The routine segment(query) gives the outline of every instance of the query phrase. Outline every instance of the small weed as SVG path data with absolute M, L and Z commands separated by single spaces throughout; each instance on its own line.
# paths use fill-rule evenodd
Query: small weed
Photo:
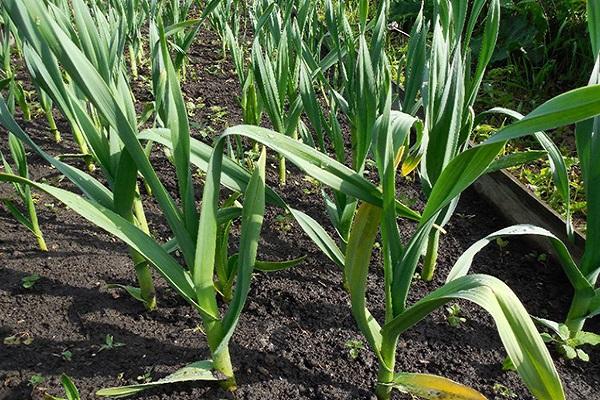
M 41 279 L 40 275 L 34 274 L 33 275 L 27 276 L 23 278 L 22 277 L 21 283 L 22 281 L 22 287 L 26 289 L 30 289 L 35 285 L 37 281 Z
M 446 308 L 446 310 L 448 314 L 446 318 L 450 326 L 455 328 L 466 322 L 466 318 L 462 317 L 461 314 L 461 309 L 459 305 L 458 304 L 454 304 Z
M 145 373 L 141 375 L 136 377 L 136 380 L 140 383 L 142 384 L 147 383 L 152 381 L 153 377 L 153 368 L 149 368 Z
M 493 386 L 492 390 L 495 395 L 500 398 L 505 399 L 509 399 L 516 398 L 517 396 L 511 389 L 504 385 L 500 383 L 495 383 Z
M 502 370 L 505 371 L 516 371 L 514 364 L 509 356 L 507 356 L 503 361 L 502 366 Z
M 63 351 L 61 354 L 62 359 L 68 362 L 72 361 L 72 359 L 73 355 L 71 351 L 65 350 L 67 351 Z
M 355 359 L 359 357 L 360 351 L 364 349 L 364 345 L 362 341 L 360 340 L 348 340 L 345 344 L 346 348 L 348 349 L 349 355 L 352 359 Z
M 211 115 L 209 115 L 209 119 L 215 124 L 220 125 L 225 125 L 227 121 L 226 122 L 227 115 L 228 117 L 228 112 L 226 108 L 216 105 L 218 106 L 211 106 L 210 109 Z
M 590 332 L 581 331 L 577 332 L 573 335 L 570 331 L 567 326 L 563 324 L 558 324 L 558 330 L 551 334 L 549 333 L 542 333 L 541 335 L 544 342 L 554 344 L 558 352 L 565 358 L 569 360 L 573 360 L 577 359 L 586 362 L 590 360 L 589 354 L 579 347 L 586 345 L 595 346 L 600 344 L 600 335 Z
M 277 229 L 281 232 L 287 233 L 288 232 L 292 229 L 292 225 L 293 217 L 291 214 L 280 214 L 275 217 L 275 224 Z
M 15 335 L 5 337 L 3 341 L 4 345 L 10 346 L 25 345 L 29 345 L 33 342 L 33 338 L 31 334 L 27 332 L 22 332 Z
M 125 343 L 118 342 L 114 341 L 114 337 L 112 336 L 113 335 L 107 334 L 105 338 L 105 342 L 100 348 L 98 352 L 105 350 L 112 350 L 116 348 L 125 346 Z
M 35 374 L 31 376 L 28 382 L 29 386 L 34 387 L 35 387 L 45 382 L 45 378 L 41 375 L 37 374 Z

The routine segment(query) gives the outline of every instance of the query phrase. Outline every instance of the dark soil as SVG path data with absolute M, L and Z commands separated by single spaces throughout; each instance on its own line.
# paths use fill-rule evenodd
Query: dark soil
M 108 283 L 133 283 L 133 269 L 125 246 L 48 197 L 40 195 L 38 203 L 41 222 L 50 250 L 47 254 L 36 250 L 34 239 L 1 208 L 0 214 L 0 339 L 19 334 L 33 339 L 30 345 L 5 345 L 0 340 L 0 400 L 43 399 L 43 393 L 62 394 L 58 377 L 64 372 L 73 378 L 84 399 L 94 398 L 93 392 L 104 387 L 132 383 L 146 374 L 157 379 L 189 363 L 210 357 L 205 340 L 199 328 L 199 317 L 158 276 L 159 310 L 149 313 L 127 295 L 105 288 Z M 293 269 L 272 274 L 256 273 L 249 298 L 230 346 L 240 389 L 234 394 L 225 393 L 215 385 L 197 383 L 154 390 L 138 395 L 138 399 L 355 399 L 371 399 L 378 363 L 365 342 L 356 359 L 351 358 L 348 342 L 362 339 L 352 317 L 338 268 L 327 259 L 293 223 L 278 217 L 278 210 L 268 209 L 260 250 L 261 259 L 278 260 L 307 255 L 305 263 Z M 491 319 L 483 310 L 466 303 L 460 303 L 466 322 L 455 329 L 448 324 L 443 310 L 437 311 L 403 336 L 398 351 L 397 370 L 436 373 L 474 387 L 490 398 L 507 398 L 493 392 L 495 384 L 502 384 L 519 399 L 532 399 L 514 372 L 503 372 L 501 366 L 505 354 Z M 497 275 L 511 286 L 533 315 L 559 320 L 566 314 L 572 290 L 560 268 L 554 263 L 540 264 L 531 246 L 516 238 L 503 249 L 492 245 L 477 258 L 475 271 Z M 240 122 L 236 94 L 239 90 L 229 62 L 224 62 L 214 35 L 203 33 L 192 56 L 190 77 L 183 86 L 189 99 L 201 99 L 205 105 L 192 119 L 211 129 L 194 127 L 194 136 L 209 138 L 225 126 Z M 442 242 L 437 280 L 429 285 L 418 280 L 411 291 L 412 302 L 439 286 L 454 261 L 472 243 L 507 224 L 471 192 L 466 192 Z M 569 399 L 600 399 L 600 350 L 590 350 L 591 363 L 568 362 L 555 357 Z M 325 225 L 329 224 L 317 189 L 294 169 L 282 194 L 295 207 L 305 211 Z M 375 316 L 383 314 L 382 279 L 379 257 L 375 254 L 369 288 L 369 304 Z M 73 148 L 71 143 L 53 144 L 43 122 L 23 123 L 28 133 L 55 155 Z M 58 174 L 32 155 L 32 177 L 61 185 Z M 156 236 L 165 240 L 169 235 L 155 205 L 146 203 Z M 172 170 L 158 151 L 154 160 L 169 189 L 175 191 Z M 418 209 L 423 203 L 416 185 L 407 181 L 400 189 L 405 197 L 414 198 Z M 22 289 L 21 278 L 37 273 L 42 278 L 30 289 Z M 108 334 L 125 346 L 99 351 Z M 27 383 L 33 375 L 42 375 L 47 379 L 34 389 Z M 405 239 L 415 227 L 407 223 L 400 226 Z M 11 194 L 11 186 L 1 185 L 0 196 Z M 591 321 L 587 329 L 599 331 L 598 321 Z M 137 97 L 143 101 L 145 88 L 137 89 Z M 73 354 L 69 362 L 61 355 L 67 350 Z

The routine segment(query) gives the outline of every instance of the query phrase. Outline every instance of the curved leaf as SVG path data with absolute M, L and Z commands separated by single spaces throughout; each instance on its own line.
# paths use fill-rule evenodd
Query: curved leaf
M 263 147 L 262 153 L 244 196 L 244 205 L 242 215 L 241 235 L 239 249 L 236 286 L 233 298 L 222 322 L 222 336 L 213 354 L 218 353 L 226 347 L 234 331 L 249 293 L 252 274 L 255 265 L 259 239 L 264 217 L 265 205 L 265 181 L 266 151 Z M 221 157 L 213 157 L 210 162 L 215 164 L 215 171 L 219 170 Z M 219 185 L 220 174 L 213 175 L 214 182 L 207 181 L 207 185 L 214 184 Z M 205 208 L 202 213 L 200 225 L 206 220 Z M 201 229 L 198 236 L 210 241 L 214 236 L 200 236 Z M 215 147 L 217 152 L 223 149 L 222 144 Z M 206 260 L 214 264 L 214 254 L 213 252 L 212 261 Z M 209 167 L 209 171 L 213 168 Z
M 222 137 L 237 135 L 244 136 L 267 146 L 283 156 L 307 174 L 333 189 L 377 206 L 382 206 L 382 193 L 376 186 L 351 169 L 312 148 L 293 139 L 265 128 L 246 125 L 240 125 L 226 129 Z M 399 216 L 418 221 L 420 217 L 419 213 L 396 201 L 397 212 Z
M 378 354 L 381 347 L 381 336 L 379 323 L 371 316 L 366 307 L 366 293 L 368 273 L 373 248 L 381 221 L 382 209 L 364 202 L 357 211 L 348 241 L 345 261 L 344 276 L 351 298 L 352 313 L 360 329 L 367 339 L 372 349 Z
M 593 287 L 584 276 L 572 258 L 565 244 L 548 230 L 531 225 L 515 225 L 495 232 L 480 240 L 474 244 L 461 255 L 454 265 L 447 278 L 447 283 L 460 277 L 467 275 L 477 253 L 489 244 L 494 242 L 499 238 L 514 236 L 531 235 L 543 236 L 549 239 L 559 258 L 569 280 L 575 289 L 579 291 L 593 292 Z
M 574 228 L 572 224 L 571 210 L 570 187 L 567 168 L 564 159 L 560 150 L 545 133 L 540 131 L 533 134 L 537 140 L 547 153 L 554 182 L 560 196 L 565 204 L 567 225 L 566 227 L 568 236 L 572 239 L 574 235 Z M 521 120 L 525 117 L 518 112 L 504 108 L 494 108 L 481 115 L 492 113 L 498 113 L 506 115 L 516 120 Z
M 502 342 L 517 371 L 533 395 L 539 400 L 563 400 L 565 397 L 560 379 L 547 349 L 529 315 L 519 300 L 509 287 L 497 278 L 485 275 L 470 275 L 455 279 L 414 304 L 403 313 L 385 325 L 382 330 L 382 336 L 397 337 L 402 333 L 430 314 L 431 312 L 452 300 L 463 299 L 476 303 L 490 313 L 495 322 Z
M 306 259 L 306 255 L 298 258 L 290 260 L 284 261 L 262 261 L 258 260 L 255 262 L 254 269 L 263 272 L 272 272 L 284 270 L 291 268 L 298 265 Z
M 319 223 L 303 212 L 292 208 L 272 189 L 266 185 L 266 201 L 283 209 L 289 211 L 296 220 L 300 226 L 320 249 L 327 256 L 339 266 L 343 266 L 344 262 L 344 257 L 335 242 Z M 250 179 L 250 173 L 244 168 L 227 157 L 223 157 L 221 174 L 222 184 L 233 191 L 238 192 L 244 192 Z M 191 163 L 202 171 L 207 171 L 208 163 L 214 148 L 198 140 L 191 138 Z M 171 149 L 173 145 L 171 140 L 169 131 L 166 129 L 150 129 L 142 132 L 139 136 L 141 140 L 150 140 Z
M 157 387 L 163 385 L 183 382 L 202 381 L 216 381 L 220 380 L 212 374 L 213 364 L 211 360 L 206 360 L 193 363 L 165 377 L 154 382 L 125 386 L 102 389 L 96 392 L 96 396 L 116 398 L 121 398 L 133 395 L 145 390 Z
M 218 314 L 209 312 L 200 306 L 195 299 L 196 294 L 186 273 L 176 260 L 168 254 L 166 250 L 153 239 L 141 230 L 111 210 L 71 192 L 45 184 L 34 182 L 14 175 L 0 174 L 0 181 L 15 182 L 29 185 L 56 198 L 82 217 L 121 240 L 148 260 L 169 283 L 172 287 L 178 291 L 184 299 L 196 307 L 203 316 L 208 319 L 216 319 Z
M 403 392 L 418 396 L 425 399 L 434 400 L 487 400 L 482 394 L 473 389 L 443 377 L 429 374 L 413 373 L 400 373 L 395 375 L 393 381 L 394 387 Z

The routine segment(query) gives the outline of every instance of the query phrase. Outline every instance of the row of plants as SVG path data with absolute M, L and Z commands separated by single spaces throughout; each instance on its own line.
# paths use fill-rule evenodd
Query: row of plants
M 580 69 L 593 70 L 594 60 L 586 29 L 586 0 L 535 1 L 521 0 L 501 1 L 500 15 L 504 22 L 500 27 L 497 41 L 487 73 L 484 78 L 481 95 L 476 99 L 475 110 L 483 111 L 499 104 L 526 114 L 546 100 L 570 88 L 585 85 L 587 78 Z M 585 234 L 586 227 L 586 210 L 583 184 L 576 147 L 571 139 L 573 132 L 569 126 L 552 132 L 552 138 L 565 158 L 571 180 L 571 209 L 567 211 L 560 193 L 556 191 L 552 181 L 552 167 L 547 160 L 535 160 L 511 169 L 512 174 L 530 189 L 532 193 L 564 217 L 568 217 L 568 211 L 572 211 L 576 228 Z M 404 32 L 409 30 L 413 18 L 419 13 L 421 1 L 417 0 L 393 0 L 391 8 L 391 16 L 398 39 L 390 43 L 392 52 L 404 57 L 406 50 Z M 477 128 L 477 134 L 482 137 L 498 129 L 503 121 L 498 118 L 490 118 Z M 509 145 L 516 151 L 541 148 L 537 141 L 522 137 Z M 475 31 L 473 52 L 478 53 L 482 33 L 479 29 Z M 426 2 L 425 12 L 430 14 L 434 8 Z
M 70 0 L 5 0 L 2 4 L 2 38 L 8 66 L 3 69 L 7 100 L 0 98 L 0 122 L 8 131 L 14 169 L 7 160 L 0 181 L 11 182 L 26 206 L 26 213 L 7 201 L 8 210 L 35 234 L 43 250 L 31 188 L 46 192 L 89 221 L 127 243 L 138 285 L 121 287 L 151 310 L 159 306 L 151 272 L 153 268 L 198 312 L 212 359 L 195 363 L 157 382 L 98 390 L 100 396 L 122 397 L 164 384 L 195 380 L 219 381 L 224 389 L 235 390 L 236 384 L 229 345 L 246 302 L 255 270 L 272 272 L 297 266 L 303 259 L 264 262 L 257 258 L 266 203 L 287 211 L 314 242 L 340 269 L 356 323 L 379 361 L 376 397 L 387 400 L 395 389 L 425 398 L 484 398 L 479 392 L 443 377 L 394 369 L 399 337 L 438 308 L 458 298 L 473 302 L 491 314 L 511 364 L 537 399 L 565 399 L 564 389 L 544 340 L 554 341 L 568 358 L 582 354 L 581 346 L 600 343 L 600 336 L 584 331 L 586 321 L 600 313 L 600 292 L 595 288 L 600 269 L 600 250 L 594 246 L 600 233 L 598 141 L 596 137 L 600 112 L 600 35 L 600 9 L 593 1 L 587 4 L 588 24 L 596 63 L 589 85 L 554 97 L 527 115 L 499 107 L 477 115 L 474 110 L 486 70 L 491 61 L 501 25 L 500 0 L 435 0 L 431 15 L 421 10 L 414 19 L 405 60 L 394 72 L 387 52 L 389 1 L 333 1 L 212 0 L 207 2 L 142 0 L 129 2 Z M 565 244 L 541 227 L 519 225 L 496 232 L 474 244 L 455 263 L 444 285 L 412 304 L 408 300 L 415 279 L 433 280 L 441 234 L 452 216 L 461 195 L 480 175 L 542 157 L 548 157 L 557 189 L 569 209 L 569 177 L 560 151 L 544 131 L 574 124 L 589 213 L 585 256 L 576 264 Z M 494 276 L 468 273 L 475 255 L 491 241 L 513 235 L 541 235 L 549 238 L 575 292 L 570 311 L 561 323 L 531 317 L 511 289 Z M 224 52 L 232 58 L 240 85 L 240 105 L 245 125 L 228 128 L 209 145 L 192 137 L 181 85 L 185 84 L 187 55 L 200 28 L 207 20 L 222 40 Z M 70 157 L 50 155 L 18 125 L 14 117 L 22 89 L 10 67 L 13 55 L 22 58 L 44 110 L 60 112 L 81 152 Z M 289 163 L 321 184 L 323 202 L 337 237 L 303 211 L 290 207 L 275 190 L 266 184 L 267 150 L 276 155 L 280 189 L 286 184 Z M 382 249 L 385 309 L 380 322 L 369 311 L 366 294 L 371 258 L 379 234 Z M 75 185 L 78 193 L 29 179 L 25 147 L 45 160 Z M 396 181 L 417 173 L 427 201 L 421 214 L 401 202 Z M 164 244 L 153 237 L 143 206 L 151 199 L 156 202 L 174 237 Z M 153 101 L 138 114 L 132 85 L 142 64 L 150 69 Z M 163 148 L 177 178 L 177 193 L 170 192 L 150 159 L 155 146 Z M 473 146 L 475 127 L 492 113 L 514 121 Z M 545 151 L 505 152 L 508 141 L 531 135 Z M 399 219 L 415 222 L 416 231 L 404 242 L 399 233 Z M 234 224 L 240 226 L 239 248 L 232 255 L 229 244 Z M 196 195 L 195 169 L 204 172 L 201 203 Z M 481 38 L 476 51 L 473 39 L 476 32 Z M 541 336 L 535 323 L 549 332 Z M 564 228 L 572 234 L 571 222 Z

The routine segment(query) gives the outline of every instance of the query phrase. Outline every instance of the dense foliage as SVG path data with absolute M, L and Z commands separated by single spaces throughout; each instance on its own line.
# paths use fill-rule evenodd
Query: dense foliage
M 600 293 L 595 285 L 600 273 L 600 140 L 600 6 L 594 2 L 572 5 L 549 16 L 530 1 L 527 7 L 500 0 L 434 0 L 423 7 L 410 2 L 271 0 L 238 1 L 142 0 L 128 2 L 72 0 L 3 0 L 2 9 L 3 76 L 0 85 L 7 97 L 0 97 L 0 123 L 5 127 L 15 168 L 6 159 L 0 181 L 12 183 L 27 210 L 27 216 L 11 202 L 5 202 L 10 212 L 34 233 L 42 250 L 45 246 L 30 188 L 34 188 L 56 198 L 81 216 L 127 244 L 139 286 L 120 286 L 150 310 L 159 306 L 150 269 L 154 269 L 197 311 L 212 359 L 196 362 L 157 382 L 99 390 L 97 395 L 115 397 L 130 395 L 155 386 L 193 380 L 219 381 L 228 391 L 236 388 L 230 341 L 248 298 L 254 270 L 273 272 L 299 265 L 303 259 L 266 262 L 257 259 L 266 203 L 285 210 L 338 268 L 351 301 L 351 313 L 379 363 L 375 391 L 378 399 L 389 399 L 393 388 L 423 398 L 482 399 L 481 393 L 443 377 L 395 370 L 400 335 L 454 299 L 472 302 L 491 315 L 510 362 L 534 397 L 545 400 L 565 399 L 562 383 L 544 341 L 556 343 L 567 358 L 586 358 L 581 346 L 599 344 L 600 336 L 584 331 L 586 321 L 600 313 Z M 571 235 L 569 174 L 561 152 L 544 131 L 577 124 L 575 136 L 589 212 L 587 245 L 583 259 L 575 262 L 564 243 L 542 227 L 514 225 L 478 241 L 459 258 L 444 285 L 412 303 L 408 301 L 416 278 L 433 279 L 440 238 L 462 193 L 483 174 L 542 157 L 549 160 L 553 182 L 567 209 L 566 231 Z M 490 242 L 513 235 L 540 235 L 550 238 L 574 291 L 571 308 L 563 323 L 532 318 L 510 287 L 494 276 L 468 273 L 475 254 Z M 536 51 L 543 50 L 542 59 L 550 60 L 570 48 L 582 62 L 568 68 L 591 75 L 589 84 L 557 95 L 524 115 L 501 104 L 482 113 L 476 107 L 485 73 L 492 64 L 513 57 L 514 47 L 503 34 L 519 27 L 501 23 L 507 14 L 514 25 L 525 17 L 527 29 L 546 29 L 526 44 L 517 36 L 519 50 L 532 46 L 527 61 L 537 65 Z M 181 88 L 185 84 L 188 53 L 202 24 L 208 22 L 222 40 L 224 53 L 232 57 L 240 86 L 240 104 L 245 124 L 229 128 L 209 144 L 191 137 L 188 112 Z M 18 107 L 25 119 L 28 105 L 12 67 L 12 55 L 24 62 L 55 140 L 61 140 L 52 121 L 53 109 L 62 114 L 79 149 L 84 166 L 47 153 L 18 123 Z M 266 183 L 268 151 L 276 155 L 280 188 L 285 187 L 288 162 L 322 185 L 321 197 L 336 236 L 301 210 L 293 209 Z M 381 245 L 385 310 L 378 320 L 370 310 L 366 292 L 372 257 L 378 238 Z M 25 147 L 54 167 L 73 184 L 77 192 L 29 179 Z M 411 28 L 403 62 L 394 66 L 389 57 L 390 6 Z M 402 202 L 396 182 L 412 174 L 418 175 L 427 202 L 421 214 Z M 582 21 L 586 14 L 592 52 L 579 42 L 551 47 L 547 39 Z M 173 236 L 167 243 L 156 239 L 145 216 L 144 203 L 155 201 Z M 139 111 L 132 86 L 144 64 L 149 69 L 153 101 Z M 177 190 L 170 190 L 150 157 L 157 146 L 165 152 L 176 177 Z M 485 140 L 476 141 L 476 127 L 491 114 L 500 115 L 506 122 Z M 506 150 L 509 141 L 531 135 L 543 150 L 516 154 Z M 415 232 L 402 239 L 398 221 L 414 222 Z M 234 253 L 229 243 L 235 225 L 239 226 L 239 243 Z M 80 395 L 66 376 L 62 383 L 73 398 Z M 198 197 L 197 169 L 203 173 L 202 197 Z M 554 30 L 565 13 L 575 20 Z M 551 332 L 541 335 L 535 323 Z

